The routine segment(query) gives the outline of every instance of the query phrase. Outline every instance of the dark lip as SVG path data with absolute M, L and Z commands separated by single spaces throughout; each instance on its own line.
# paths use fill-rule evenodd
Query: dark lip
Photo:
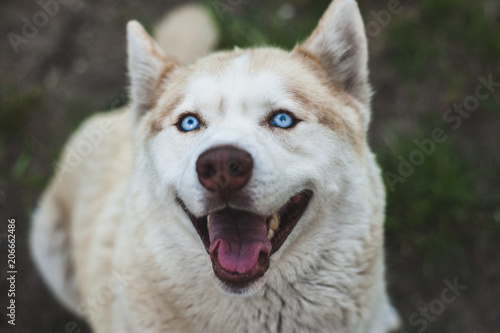
M 271 242 L 272 248 L 269 256 L 263 254 L 259 258 L 259 271 L 250 279 L 244 276 L 236 275 L 230 272 L 225 272 L 219 268 L 216 253 L 210 254 L 209 250 L 210 246 L 209 235 L 207 225 L 207 215 L 197 218 L 189 211 L 183 201 L 177 196 L 177 200 L 192 222 L 205 247 L 205 249 L 211 258 L 215 274 L 221 280 L 232 290 L 236 293 L 248 286 L 253 282 L 263 276 L 269 267 L 269 257 L 279 250 L 285 241 L 291 233 L 306 210 L 313 195 L 313 191 L 307 189 L 297 193 L 290 197 L 288 201 L 277 211 L 281 218 L 281 222 Z M 300 201 L 294 203 L 293 199 L 298 197 L 300 195 Z

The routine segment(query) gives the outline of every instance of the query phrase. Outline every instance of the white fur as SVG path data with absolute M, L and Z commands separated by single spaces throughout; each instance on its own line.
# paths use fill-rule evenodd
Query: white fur
M 165 79 L 159 73 L 170 61 L 137 23 L 130 23 L 128 29 L 132 105 L 126 110 L 93 118 L 71 140 L 77 142 L 85 131 L 96 127 L 103 119 L 112 121 L 117 129 L 63 182 L 52 186 L 41 205 L 32 234 L 35 260 L 52 289 L 75 310 L 82 312 L 96 332 L 330 332 L 381 333 L 395 327 L 398 319 L 388 300 L 384 285 L 383 232 L 385 197 L 379 169 L 365 139 L 369 114 L 369 105 L 365 43 L 361 40 L 348 63 L 335 63 L 350 45 L 334 47 L 328 43 L 350 40 L 349 35 L 365 36 L 356 3 L 352 0 L 334 0 L 316 31 L 302 47 L 319 59 L 332 58 L 324 68 L 325 76 L 339 84 L 356 77 L 355 84 L 336 90 L 323 80 L 319 70 L 296 54 L 271 49 L 241 50 L 209 56 L 188 67 L 177 66 Z M 315 192 L 308 208 L 281 248 L 271 258 L 270 268 L 263 277 L 242 295 L 231 294 L 214 275 L 209 257 L 191 221 L 175 199 L 179 197 L 193 214 L 200 216 L 224 207 L 198 183 L 195 167 L 196 160 L 205 150 L 225 143 L 249 151 L 255 163 L 252 178 L 242 191 L 249 200 L 234 195 L 227 205 L 266 215 L 274 213 L 294 194 L 306 188 Z M 268 127 L 265 122 L 271 111 L 285 108 L 304 120 L 288 131 Z M 56 246 L 56 256 L 49 254 L 47 238 L 56 230 L 57 211 L 67 211 L 63 230 L 70 242 Z M 182 133 L 174 125 L 181 113 L 196 112 L 206 125 L 195 132 Z M 75 268 L 70 280 L 76 281 L 78 297 L 74 296 L 59 276 L 69 266 Z M 126 276 L 118 289 L 113 286 L 117 273 Z M 54 259 L 64 261 L 51 272 L 47 268 Z M 296 91 L 315 102 L 306 106 Z M 51 203 L 53 197 L 61 197 L 64 204 Z M 60 251 L 70 253 L 70 260 L 64 259 Z M 176 98 L 180 101 L 169 109 Z

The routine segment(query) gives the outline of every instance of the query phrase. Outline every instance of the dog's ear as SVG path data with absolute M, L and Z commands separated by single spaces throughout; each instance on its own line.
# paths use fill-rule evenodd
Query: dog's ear
M 303 45 L 297 46 L 294 52 L 305 53 L 311 57 L 308 58 L 319 60 L 329 79 L 334 84 L 342 84 L 345 90 L 358 100 L 367 105 L 370 101 L 371 91 L 368 81 L 368 47 L 362 18 L 355 0 L 335 0 L 330 5 L 312 34 Z
M 129 92 L 134 116 L 136 121 L 140 119 L 145 113 L 153 107 L 158 97 L 160 83 L 177 65 L 175 60 L 168 58 L 161 49 L 159 45 L 150 37 L 141 24 L 136 21 L 130 21 L 127 25 L 128 59 L 128 71 L 130 79 L 130 88 Z

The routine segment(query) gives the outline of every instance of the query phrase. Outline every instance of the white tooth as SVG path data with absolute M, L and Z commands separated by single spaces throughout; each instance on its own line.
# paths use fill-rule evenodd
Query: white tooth
M 280 221 L 280 216 L 277 214 L 273 214 L 273 216 L 271 220 L 269 222 L 269 228 L 275 230 L 279 227 Z
M 207 229 L 211 228 L 210 227 L 210 215 L 208 215 L 207 218 Z
M 271 240 L 274 236 L 274 230 L 270 229 L 268 231 L 268 239 Z

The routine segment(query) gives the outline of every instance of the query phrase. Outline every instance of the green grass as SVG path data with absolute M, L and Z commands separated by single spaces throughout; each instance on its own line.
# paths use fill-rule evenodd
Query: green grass
M 427 157 L 422 165 L 415 167 L 415 171 L 401 183 L 396 184 L 394 191 L 387 189 L 386 229 L 389 267 L 393 267 L 391 275 L 397 275 L 399 279 L 404 279 L 405 291 L 393 285 L 391 290 L 398 290 L 399 296 L 393 299 L 401 312 L 405 326 L 403 332 L 416 332 L 415 328 L 409 326 L 408 318 L 416 308 L 409 295 L 417 295 L 427 302 L 438 296 L 442 288 L 441 280 L 458 277 L 461 283 L 471 287 L 467 297 L 471 297 L 478 293 L 474 290 L 482 280 L 487 267 L 493 264 L 500 234 L 500 211 L 497 206 L 500 201 L 500 189 L 484 193 L 481 189 L 485 183 L 498 183 L 498 170 L 494 167 L 477 169 L 472 159 L 465 157 L 451 136 L 448 140 L 436 146 L 434 153 Z M 415 138 L 424 139 L 431 135 L 423 129 L 433 128 L 426 123 L 418 125 L 416 131 L 403 133 L 395 131 L 390 145 L 378 150 L 378 159 L 383 170 L 397 173 L 399 164 L 398 155 L 407 158 L 417 148 L 414 142 Z M 433 323 L 429 328 L 429 332 L 452 332 L 445 321 L 460 322 L 458 317 L 451 318 L 441 317 L 441 324 Z M 478 306 L 474 305 L 472 300 L 465 300 L 471 313 L 478 315 Z
M 500 232 L 499 224 L 493 221 L 493 213 L 495 208 L 495 195 L 485 201 L 478 191 L 478 184 L 486 178 L 495 176 L 494 169 L 480 171 L 474 168 L 471 162 L 462 156 L 450 139 L 441 144 L 437 144 L 434 153 L 426 157 L 424 163 L 419 166 L 414 166 L 415 170 L 404 182 L 395 184 L 393 192 L 388 186 L 386 227 L 389 235 L 400 246 L 409 247 L 412 254 L 419 253 L 433 262 L 436 276 L 443 276 L 457 270 L 456 259 L 466 257 L 472 243 L 484 232 Z M 397 157 L 401 155 L 407 160 L 410 154 L 419 148 L 414 143 L 415 138 L 425 139 L 431 135 L 422 130 L 416 133 L 409 133 L 394 135 L 392 146 L 380 151 L 378 155 L 382 169 L 397 174 L 400 162 Z M 462 275 L 470 276 L 473 268 L 467 261 L 460 260 L 460 267 Z M 497 192 L 496 198 L 500 199 Z
M 34 166 L 37 156 L 35 147 L 37 138 L 30 133 L 30 127 L 34 118 L 38 116 L 46 105 L 44 95 L 43 89 L 39 88 L 26 91 L 21 91 L 13 80 L 1 75 L 0 83 L 0 183 L 5 190 L 4 186 L 9 183 L 18 191 L 22 193 L 21 202 L 23 211 L 30 211 L 33 201 L 34 190 L 43 188 L 46 183 L 46 175 Z
M 500 25 L 497 14 L 497 19 L 489 18 L 485 8 L 481 3 L 470 1 L 442 0 L 422 0 L 406 6 L 416 8 L 417 15 L 405 15 L 405 11 L 394 19 L 389 26 L 386 35 L 386 46 L 396 71 L 411 80 L 424 78 L 430 74 L 434 76 L 440 73 L 449 85 L 456 81 L 464 81 L 463 76 L 469 74 L 463 69 L 470 67 L 472 61 L 479 66 L 490 66 L 489 71 L 500 72 L 500 63 L 496 62 L 484 63 L 484 59 L 498 59 L 500 55 L 500 40 L 498 36 Z
M 241 47 L 260 46 L 278 46 L 289 50 L 298 43 L 302 41 L 312 32 L 320 17 L 329 4 L 330 0 L 324 0 L 312 2 L 300 0 L 287 1 L 285 6 L 283 2 L 259 2 L 242 1 L 236 6 L 220 7 L 217 2 L 206 0 L 204 4 L 211 9 L 214 20 L 218 23 L 221 34 L 220 49 L 231 49 L 235 46 Z M 284 12 L 291 9 L 294 14 L 292 18 L 286 19 Z M 230 4 L 223 0 L 218 3 Z
M 470 277 L 474 274 L 475 265 L 470 253 L 472 248 L 484 249 L 495 244 L 494 238 L 500 236 L 500 230 L 495 213 L 500 199 L 500 192 L 491 186 L 487 195 L 478 190 L 486 184 L 494 184 L 500 181 L 497 170 L 493 167 L 489 169 L 478 169 L 473 158 L 469 158 L 455 142 L 460 133 L 447 133 L 451 136 L 444 144 L 438 145 L 435 153 L 428 157 L 404 183 L 397 184 L 394 192 L 388 191 L 387 228 L 389 237 L 400 249 L 405 248 L 409 259 L 418 253 L 422 254 L 419 264 L 423 266 L 431 265 L 434 278 L 457 273 Z M 491 72 L 497 79 L 500 75 L 500 40 L 498 36 L 500 25 L 497 12 L 495 20 L 489 19 L 483 5 L 478 2 L 447 0 L 439 1 L 423 0 L 409 5 L 415 12 L 407 11 L 396 17 L 389 26 L 384 39 L 385 49 L 394 73 L 413 87 L 435 81 L 441 83 L 442 95 L 448 105 L 461 101 L 477 86 L 476 76 Z M 413 142 L 415 138 L 431 137 L 424 129 L 444 126 L 443 122 L 436 119 L 437 112 L 429 105 L 429 110 L 424 112 L 420 122 L 412 133 L 400 133 L 392 137 L 390 147 L 379 150 L 379 158 L 383 169 L 396 172 L 399 162 L 396 157 L 401 155 L 407 158 L 411 152 L 417 148 Z M 498 117 L 500 110 L 499 102 L 492 98 L 482 102 L 474 117 Z M 415 100 L 423 97 L 416 95 Z
M 28 127 L 30 120 L 43 110 L 44 104 L 43 89 L 34 89 L 26 92 L 22 92 L 18 89 L 17 84 L 10 79 L 2 76 L 0 79 L 0 139 L 2 143 L 0 146 L 0 159 L 2 163 L 0 170 L 0 178 L 3 181 L 11 178 L 16 180 L 25 179 L 22 177 L 26 174 L 34 152 L 29 149 L 29 143 L 26 139 Z M 7 145 L 12 144 L 17 144 L 23 148 L 16 154 L 10 153 L 8 157 Z M 9 158 L 10 162 L 4 161 Z
M 34 89 L 24 93 L 20 92 L 16 84 L 11 79 L 1 76 L 0 77 L 0 137 L 4 140 L 24 134 L 28 123 L 29 119 L 35 115 L 43 109 L 43 93 L 42 89 Z

